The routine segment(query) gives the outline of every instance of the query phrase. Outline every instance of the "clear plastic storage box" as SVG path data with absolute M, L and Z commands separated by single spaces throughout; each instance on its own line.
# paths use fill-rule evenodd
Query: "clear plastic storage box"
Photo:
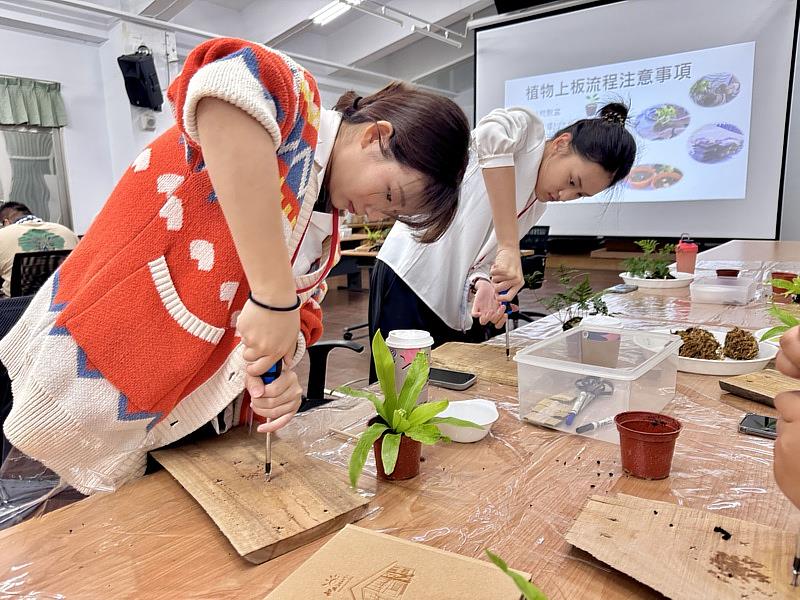
M 669 334 L 582 325 L 530 346 L 517 353 L 520 418 L 535 424 L 571 433 L 575 433 L 619 444 L 617 430 L 612 420 L 616 414 L 630 410 L 659 411 L 674 397 L 680 337 Z
M 743 277 L 704 277 L 694 280 L 690 287 L 691 301 L 699 303 L 742 305 L 747 304 L 756 296 L 757 284 L 754 279 Z

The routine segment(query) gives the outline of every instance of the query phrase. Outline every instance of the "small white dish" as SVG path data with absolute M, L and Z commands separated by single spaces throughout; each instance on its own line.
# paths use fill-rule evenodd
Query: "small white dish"
M 626 284 L 639 286 L 639 288 L 660 289 L 684 288 L 689 286 L 694 278 L 694 274 L 674 271 L 670 271 L 675 279 L 649 279 L 636 277 L 632 277 L 628 272 L 620 273 L 620 276 Z
M 481 426 L 480 429 L 469 427 L 462 427 L 446 424 L 439 424 L 438 426 L 443 435 L 448 436 L 453 441 L 463 443 L 471 443 L 483 439 L 489 432 L 492 426 L 499 418 L 497 407 L 493 401 L 482 399 L 472 399 L 460 401 L 451 401 L 446 410 L 436 416 L 443 417 L 452 417 L 473 422 Z
M 771 344 L 779 348 L 780 346 L 780 339 L 782 334 L 778 333 L 774 337 L 764 341 L 764 343 Z M 773 328 L 771 327 L 760 329 L 753 334 L 756 338 L 761 343 L 763 335 Z
M 698 359 L 678 356 L 678 370 L 682 372 L 725 377 L 745 374 L 759 371 L 765 368 L 769 362 L 775 358 L 778 352 L 777 346 L 767 342 L 759 342 L 759 353 L 755 359 L 747 360 L 738 360 L 727 358 L 719 360 Z M 707 329 L 717 340 L 720 344 L 724 346 L 726 331 Z M 671 333 L 675 331 L 685 329 L 684 327 L 677 327 L 670 329 L 654 330 L 659 333 Z M 758 341 L 759 337 L 755 332 L 754 336 Z

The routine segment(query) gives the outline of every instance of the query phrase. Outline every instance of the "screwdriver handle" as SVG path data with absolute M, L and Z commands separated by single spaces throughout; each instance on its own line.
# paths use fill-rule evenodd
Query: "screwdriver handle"
M 280 360 L 272 366 L 267 372 L 261 375 L 262 381 L 266 384 L 270 384 L 274 382 L 281 374 L 282 370 L 282 361 Z

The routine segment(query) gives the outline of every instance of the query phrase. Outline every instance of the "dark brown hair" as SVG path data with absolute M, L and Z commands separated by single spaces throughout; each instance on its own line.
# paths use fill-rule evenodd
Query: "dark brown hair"
M 611 187 L 628 175 L 635 160 L 637 148 L 635 139 L 625 126 L 629 110 L 622 102 L 612 102 L 602 107 L 595 118 L 582 119 L 558 131 L 553 137 L 555 138 L 567 132 L 572 135 L 571 146 L 582 157 L 601 166 L 611 177 Z
M 352 90 L 341 96 L 334 108 L 342 114 L 342 122 L 350 124 L 374 123 L 387 120 L 393 126 L 393 133 L 387 141 L 381 140 L 381 152 L 388 158 L 392 158 L 403 166 L 421 172 L 426 179 L 421 201 L 423 215 L 399 216 L 399 220 L 414 230 L 416 239 L 423 243 L 430 243 L 439 239 L 448 228 L 456 213 L 460 185 L 467 166 L 470 135 L 469 123 L 463 111 L 450 99 L 418 89 L 404 82 L 393 82 L 374 94 L 361 98 Z

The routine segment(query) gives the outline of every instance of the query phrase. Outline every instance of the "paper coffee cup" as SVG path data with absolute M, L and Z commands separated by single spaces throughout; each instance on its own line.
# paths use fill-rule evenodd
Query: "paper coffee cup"
M 426 355 L 429 366 L 431 348 L 434 342 L 429 332 L 422 330 L 393 330 L 388 335 L 386 343 L 393 358 L 395 367 L 395 382 L 397 393 L 401 391 L 409 369 L 418 353 L 422 352 Z M 428 401 L 428 386 L 426 382 L 418 398 L 417 405 Z
M 623 327 L 622 321 L 616 318 L 603 315 L 584 317 L 580 324 L 584 327 L 581 340 L 581 355 L 583 364 L 588 364 L 610 368 L 616 368 L 618 363 L 621 336 L 617 333 L 608 332 L 607 329 L 619 329 Z

